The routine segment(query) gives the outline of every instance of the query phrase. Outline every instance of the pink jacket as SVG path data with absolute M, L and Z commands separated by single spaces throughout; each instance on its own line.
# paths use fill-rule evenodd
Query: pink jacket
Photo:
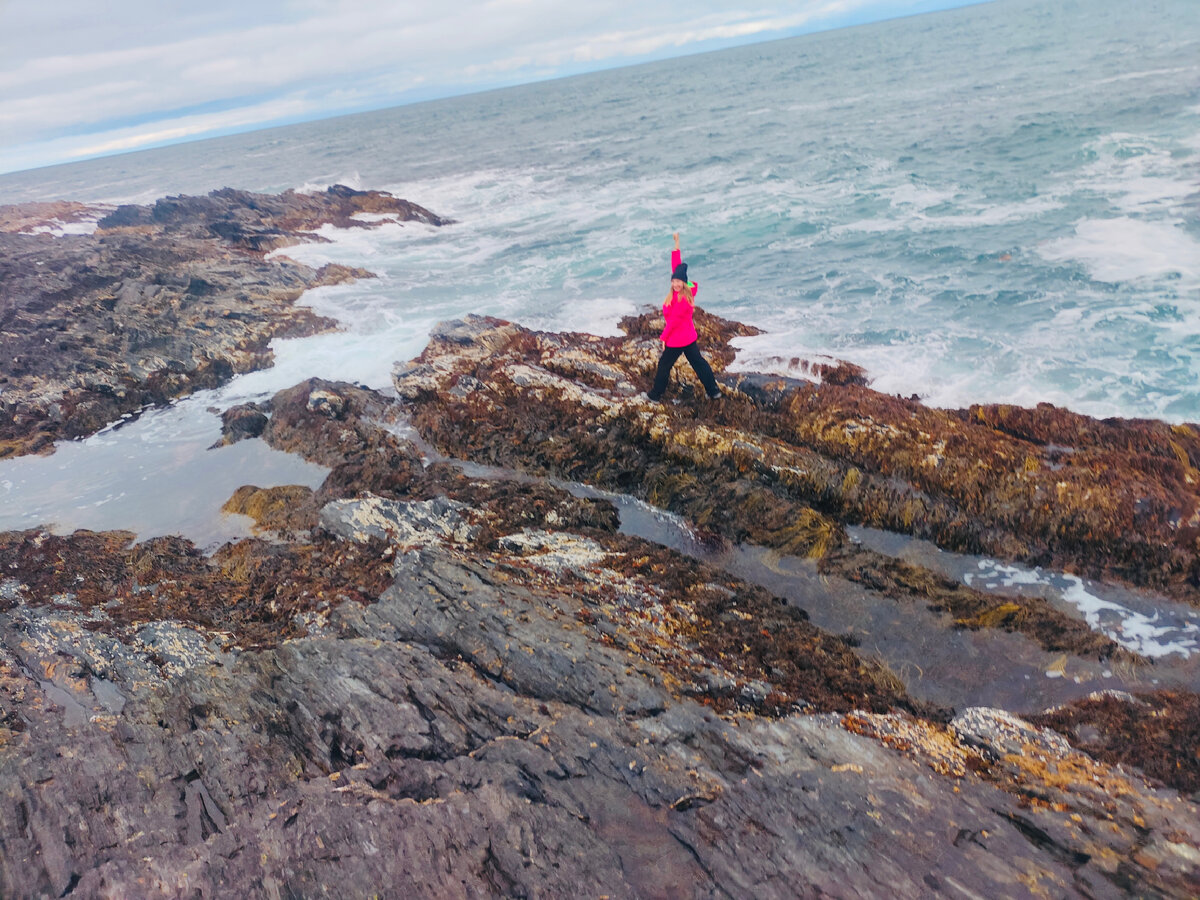
M 685 347 L 699 339 L 694 326 L 693 318 L 694 306 L 683 297 L 664 302 L 663 311 L 665 326 L 660 339 L 669 347 Z M 682 261 L 681 250 L 674 249 L 671 258 L 671 273 Z M 698 283 L 689 282 L 685 290 L 690 292 L 693 301 L 698 289 Z

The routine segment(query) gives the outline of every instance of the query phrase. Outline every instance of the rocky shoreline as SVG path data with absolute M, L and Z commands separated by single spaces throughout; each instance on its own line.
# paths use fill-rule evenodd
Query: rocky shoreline
M 54 441 L 91 435 L 122 416 L 226 381 L 235 375 L 271 365 L 270 340 L 332 330 L 337 324 L 293 304 L 306 289 L 373 276 L 367 271 L 332 264 L 315 270 L 269 252 L 319 238 L 313 231 L 323 225 L 372 228 L 386 221 L 444 225 L 443 219 L 416 205 L 383 193 L 335 186 L 320 194 L 261 195 L 225 189 L 203 197 L 169 197 L 149 206 L 90 208 L 75 204 L 39 204 L 0 208 L 0 413 L 0 457 L 52 451 Z M 95 233 L 53 235 L 44 228 L 94 219 Z M 366 212 L 372 221 L 353 218 Z
M 1091 629 L 1081 617 L 1043 598 L 986 592 L 850 540 L 849 524 L 897 530 L 954 549 L 1110 579 L 1200 605 L 1196 428 L 1091 419 L 1048 407 L 938 410 L 871 391 L 854 367 L 827 368 L 815 382 L 725 373 L 740 324 L 705 315 L 698 324 L 726 395 L 710 404 L 684 374 L 673 403 L 651 404 L 642 393 L 657 356 L 653 314 L 624 320 L 625 338 L 543 333 L 482 316 L 440 325 L 419 358 L 396 365 L 394 397 L 347 384 L 310 381 L 224 415 L 226 441 L 258 439 L 331 469 L 320 488 L 243 486 L 225 508 L 255 518 L 258 535 L 205 555 L 181 538 L 35 530 L 0 534 L 0 897 L 566 896 L 661 897 L 927 896 L 1188 897 L 1200 892 L 1200 697 L 1189 688 L 1100 692 L 1055 709 L 952 708 L 924 699 L 914 680 L 890 669 L 858 636 L 821 630 L 800 605 L 722 569 L 626 532 L 612 501 L 572 493 L 550 478 L 586 483 L 676 514 L 708 545 L 757 546 L 781 562 L 807 559 L 830 597 L 928 609 L 933 628 L 1148 673 L 1161 666 Z M 113 228 L 145 229 L 148 214 L 187 232 L 192 214 L 171 205 L 122 212 Z M 52 420 L 12 416 L 11 447 L 31 450 Z M 499 467 L 484 478 L 438 455 Z

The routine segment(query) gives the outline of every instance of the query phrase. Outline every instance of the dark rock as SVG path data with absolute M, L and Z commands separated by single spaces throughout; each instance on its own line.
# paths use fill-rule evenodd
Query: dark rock
M 225 382 L 234 375 L 271 365 L 270 341 L 276 337 L 300 336 L 331 329 L 335 323 L 293 303 L 306 289 L 372 276 L 364 270 L 329 264 L 317 271 L 285 258 L 264 260 L 265 252 L 315 238 L 311 230 L 329 222 L 344 227 L 372 227 L 351 217 L 360 212 L 388 214 L 392 221 L 417 221 L 438 226 L 445 221 L 425 209 L 381 192 L 361 192 L 339 187 L 321 194 L 260 195 L 224 189 L 203 197 L 166 197 L 150 207 L 121 206 L 100 220 L 95 234 L 53 237 L 23 233 L 46 216 L 79 217 L 84 211 L 42 205 L 0 208 L 0 357 L 6 360 L 0 404 L 0 457 L 49 450 L 54 441 L 90 435 L 127 413 Z
M 223 439 L 214 446 L 231 444 L 246 438 L 260 437 L 267 424 L 269 415 L 256 404 L 250 403 L 231 407 L 221 414 Z
M 567 339 L 477 317 L 438 328 L 420 358 L 395 370 L 396 391 L 414 406 L 416 423 L 445 453 L 566 477 L 643 497 L 726 537 L 823 557 L 843 546 L 841 522 L 913 534 L 958 552 L 977 553 L 1120 580 L 1200 603 L 1195 582 L 1200 565 L 1200 429 L 1142 421 L 1096 421 L 1047 406 L 1019 412 L 997 408 L 945 412 L 852 384 L 821 384 L 771 377 L 720 376 L 736 393 L 716 408 L 696 399 L 676 405 L 649 405 L 641 397 L 657 358 L 652 315 L 625 322 L 631 338 Z M 719 373 L 738 326 L 708 316 L 706 346 Z M 456 389 L 471 378 L 470 391 Z
M 21 600 L 0 613 L 0 885 L 4 896 L 135 894 L 148 897 L 232 893 L 244 896 L 380 893 L 522 895 L 604 892 L 632 896 L 690 896 L 921 895 L 932 880 L 985 896 L 1021 895 L 1031 879 L 1063 896 L 1190 895 L 1200 826 L 1192 803 L 1097 761 L 999 711 L 971 710 L 946 727 L 905 713 L 721 715 L 681 693 L 679 667 L 693 651 L 670 622 L 686 620 L 688 597 L 714 573 L 674 566 L 678 590 L 621 570 L 622 550 L 564 532 L 527 533 L 497 554 L 478 551 L 410 506 L 416 516 L 398 539 L 390 584 L 365 605 L 326 594 L 329 604 L 287 640 L 260 646 L 181 605 L 176 620 L 107 619 L 98 584 L 71 604 L 42 602 L 32 585 L 5 588 Z M 746 674 L 718 655 L 690 660 L 689 683 L 739 682 Z M 173 553 L 197 571 L 213 568 L 177 543 L 137 557 L 146 578 Z M 264 624 L 292 618 L 276 591 L 260 611 Z M 328 524 L 349 523 L 363 510 L 342 503 L 325 510 Z M 340 552 L 379 544 L 353 527 Z M 33 549 L 63 560 L 68 540 Z M 392 506 L 390 521 L 404 522 L 404 508 Z

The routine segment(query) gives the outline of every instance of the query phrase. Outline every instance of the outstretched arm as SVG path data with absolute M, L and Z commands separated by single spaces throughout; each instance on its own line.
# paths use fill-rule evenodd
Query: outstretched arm
M 671 258 L 671 270 L 673 273 L 675 269 L 682 261 L 678 231 L 673 235 L 674 239 L 674 247 Z M 698 289 L 698 282 L 689 282 L 690 293 L 694 299 Z

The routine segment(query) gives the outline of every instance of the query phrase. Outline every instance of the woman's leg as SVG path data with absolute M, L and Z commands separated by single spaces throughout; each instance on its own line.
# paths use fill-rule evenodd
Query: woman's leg
M 684 352 L 684 348 L 672 347 L 664 347 L 658 365 L 654 384 L 647 396 L 652 400 L 658 401 L 663 395 L 668 385 L 671 370 L 680 355 Z
M 683 349 L 684 354 L 703 385 L 707 394 L 710 399 L 715 399 L 720 396 L 720 391 L 711 368 L 699 350 L 698 343 L 694 342 Z

